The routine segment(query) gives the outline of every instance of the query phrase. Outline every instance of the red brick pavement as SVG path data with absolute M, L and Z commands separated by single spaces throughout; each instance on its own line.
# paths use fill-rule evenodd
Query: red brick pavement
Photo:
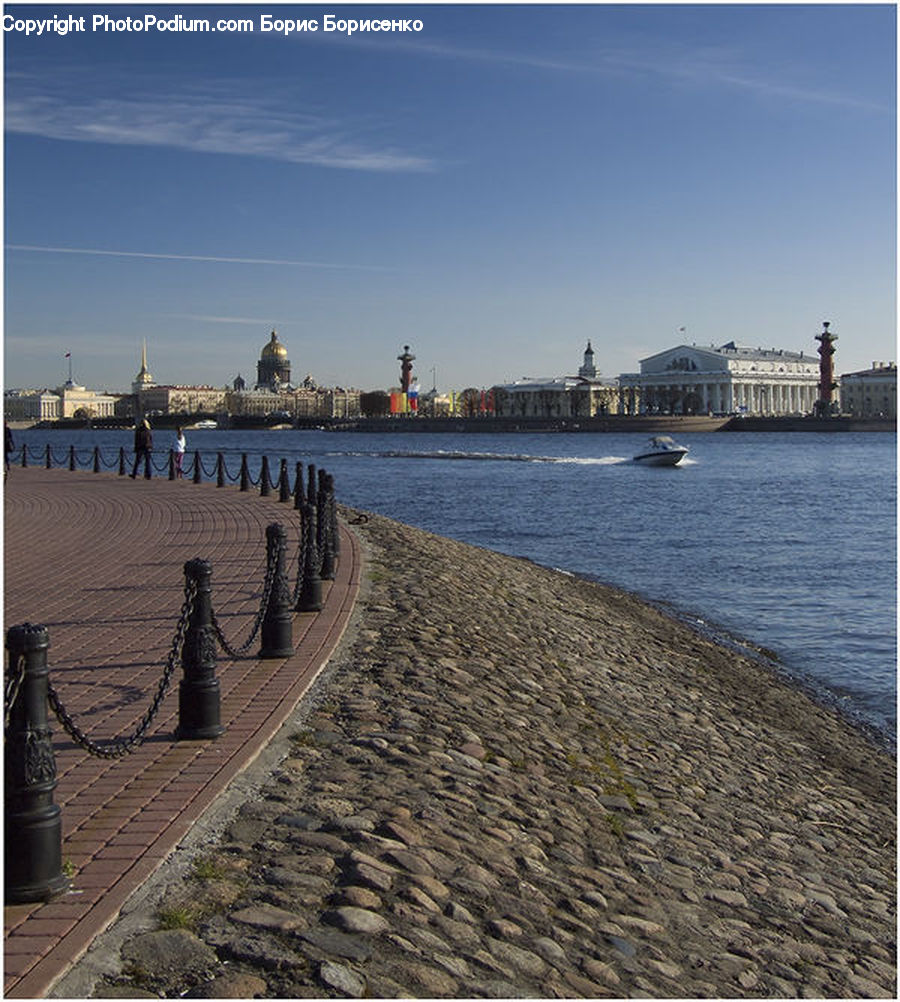
M 276 521 L 287 527 L 289 576 L 293 582 L 300 523 L 292 505 L 228 487 L 162 479 L 133 481 L 116 475 L 14 467 L 5 485 L 5 627 L 30 621 L 49 628 L 51 681 L 76 724 L 98 743 L 132 735 L 157 689 L 182 606 L 185 562 L 197 556 L 211 561 L 213 608 L 229 642 L 236 647 L 246 640 L 259 606 L 266 562 L 265 527 Z M 295 614 L 293 627 L 294 655 L 285 659 L 257 661 L 258 638 L 245 659 L 218 659 L 223 735 L 216 740 L 175 742 L 180 666 L 142 745 L 124 758 L 109 760 L 89 755 L 73 742 L 50 713 L 59 783 L 53 799 L 62 809 L 63 860 L 74 868 L 72 890 L 46 903 L 5 906 L 4 980 L 6 998 L 41 998 L 116 916 L 127 898 L 150 876 L 232 779 L 247 767 L 282 724 L 326 662 L 346 627 L 359 588 L 360 552 L 354 536 L 341 527 L 341 554 L 334 583 L 324 582 L 325 608 L 319 614 Z

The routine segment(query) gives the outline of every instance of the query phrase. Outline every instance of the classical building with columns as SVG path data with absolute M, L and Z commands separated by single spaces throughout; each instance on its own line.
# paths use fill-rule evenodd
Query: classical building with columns
M 813 354 L 775 349 L 752 348 L 736 345 L 733 341 L 718 347 L 707 347 L 680 345 L 640 360 L 641 372 L 620 375 L 619 413 L 706 414 L 802 415 L 812 413 L 818 393 L 819 359 Z

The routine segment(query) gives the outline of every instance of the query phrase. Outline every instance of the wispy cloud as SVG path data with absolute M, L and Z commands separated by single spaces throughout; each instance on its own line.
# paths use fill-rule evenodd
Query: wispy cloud
M 112 257 L 219 263 L 249 265 L 261 265 L 329 269 L 344 269 L 374 271 L 390 271 L 395 270 L 387 266 L 302 260 L 214 256 L 87 248 L 46 246 L 19 244 L 6 244 L 6 251 L 105 256 Z
M 284 322 L 272 318 L 236 317 L 183 313 L 170 313 L 164 315 L 172 318 L 183 319 L 205 323 L 244 326 L 262 327 L 277 325 Z
M 752 67 L 752 59 L 729 47 L 689 47 L 666 43 L 654 48 L 652 52 L 629 50 L 605 51 L 601 62 L 609 67 L 646 76 L 656 76 L 671 83 L 702 88 L 728 88 L 742 91 L 760 98 L 804 104 L 814 104 L 870 111 L 889 111 L 887 105 L 844 93 L 829 87 L 805 86 L 790 82 L 788 77 L 797 72 L 797 68 L 766 67 L 765 71 Z
M 162 147 L 202 153 L 238 155 L 342 169 L 395 172 L 422 172 L 436 168 L 432 160 L 362 136 L 367 131 L 356 123 L 281 105 L 270 96 L 235 95 L 227 85 L 208 84 L 182 88 L 176 93 L 117 93 L 116 81 L 106 80 L 103 96 L 90 95 L 97 83 L 61 69 L 55 79 L 55 87 L 42 79 L 17 74 L 8 81 L 5 114 L 5 131 L 67 141 Z
M 576 75 L 631 76 L 653 77 L 671 84 L 738 89 L 762 98 L 883 112 L 893 112 L 887 104 L 853 96 L 830 87 L 803 86 L 789 81 L 788 77 L 797 72 L 797 67 L 768 67 L 764 70 L 754 69 L 752 56 L 729 46 L 685 46 L 670 39 L 650 39 L 642 46 L 592 46 L 584 41 L 581 54 L 561 54 L 515 52 L 498 48 L 475 48 L 412 40 L 380 40 L 380 45 L 420 56 Z M 358 44 L 369 44 L 360 37 Z

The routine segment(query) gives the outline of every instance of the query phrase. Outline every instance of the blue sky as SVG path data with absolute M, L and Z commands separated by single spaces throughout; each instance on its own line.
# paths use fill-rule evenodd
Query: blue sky
M 813 352 L 824 319 L 839 336 L 836 366 L 841 373 L 895 358 L 896 27 L 894 5 L 270 5 L 5 5 L 13 19 L 85 16 L 86 32 L 5 33 L 5 385 L 54 387 L 66 378 L 69 351 L 76 380 L 97 389 L 127 389 L 138 367 L 144 338 L 156 381 L 225 385 L 239 373 L 253 379 L 260 349 L 274 326 L 289 350 L 294 376 L 369 389 L 396 385 L 400 350 L 410 344 L 423 388 L 451 389 L 574 372 L 589 338 L 603 374 L 635 371 L 641 358 L 678 343 L 738 343 Z M 254 32 L 91 31 L 93 14 L 118 18 L 247 18 Z M 345 34 L 321 30 L 327 12 L 338 18 L 420 18 L 422 31 Z M 318 19 L 320 31 L 285 35 L 260 31 L 263 16 Z

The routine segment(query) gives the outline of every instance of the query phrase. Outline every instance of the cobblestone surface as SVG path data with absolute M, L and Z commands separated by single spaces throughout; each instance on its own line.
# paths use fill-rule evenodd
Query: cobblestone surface
M 189 870 L 162 879 L 129 914 L 129 929 L 95 944 L 108 966 L 92 990 L 98 996 L 289 997 L 895 997 L 895 762 L 830 713 L 755 664 L 623 593 L 371 516 L 359 530 L 367 549 L 367 580 L 355 634 L 287 729 L 284 756 L 262 772 L 214 837 L 192 851 Z

